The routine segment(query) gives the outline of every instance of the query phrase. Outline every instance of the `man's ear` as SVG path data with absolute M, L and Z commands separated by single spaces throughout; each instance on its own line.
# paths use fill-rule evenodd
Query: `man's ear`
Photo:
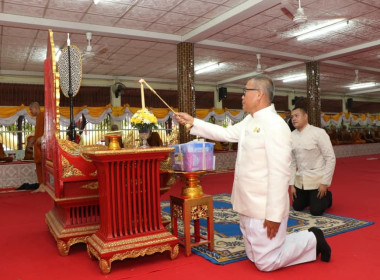
M 262 98 L 264 98 L 268 97 L 269 100 L 269 96 L 266 96 L 262 90 L 260 90 L 258 94 L 258 95 L 261 101 Z

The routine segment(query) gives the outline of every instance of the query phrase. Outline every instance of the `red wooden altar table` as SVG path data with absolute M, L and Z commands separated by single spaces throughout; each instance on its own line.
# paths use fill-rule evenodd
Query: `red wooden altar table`
M 174 149 L 165 147 L 161 148 L 108 150 L 104 151 L 98 150 L 88 150 L 82 153 L 92 160 L 98 171 L 100 215 L 100 229 L 87 239 L 87 248 L 89 256 L 98 259 L 100 268 L 103 273 L 110 273 L 112 261 L 148 255 L 158 252 L 169 251 L 172 259 L 176 258 L 178 254 L 178 239 L 165 229 L 161 220 L 160 195 L 160 163 Z

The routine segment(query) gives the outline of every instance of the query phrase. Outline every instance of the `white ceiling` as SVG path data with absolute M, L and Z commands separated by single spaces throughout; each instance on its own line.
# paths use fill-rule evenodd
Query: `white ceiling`
M 295 12 L 298 5 L 298 0 L 248 0 L 104 0 L 97 5 L 91 0 L 0 0 L 0 75 L 41 75 L 46 54 L 47 30 L 52 28 L 56 46 L 65 47 L 68 31 L 72 43 L 84 51 L 87 45 L 86 32 L 93 32 L 92 43 L 96 56 L 83 61 L 83 73 L 85 78 L 141 78 L 157 81 L 177 82 L 177 44 L 181 42 L 191 42 L 195 44 L 195 67 L 211 61 L 223 63 L 217 71 L 196 75 L 195 83 L 229 86 L 243 86 L 248 78 L 255 73 L 257 63 L 256 54 L 261 54 L 261 64 L 264 71 L 274 78 L 277 87 L 305 91 L 306 81 L 285 84 L 279 79 L 287 75 L 305 72 L 305 62 L 315 60 L 320 61 L 321 83 L 321 95 L 353 93 L 346 88 L 355 81 L 355 69 L 359 70 L 359 82 L 380 81 L 380 0 L 301 0 L 308 22 L 300 25 L 294 24 L 287 11 Z M 298 30 L 302 30 L 313 24 L 336 18 L 349 19 L 349 26 L 340 31 L 327 34 L 311 40 L 297 41 L 293 34 Z M 355 91 L 355 96 L 380 97 L 380 86 L 376 89 Z

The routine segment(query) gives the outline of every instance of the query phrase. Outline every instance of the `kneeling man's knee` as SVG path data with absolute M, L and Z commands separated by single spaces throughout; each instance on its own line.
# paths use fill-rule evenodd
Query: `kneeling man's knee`
M 311 215 L 316 216 L 321 216 L 323 213 L 324 212 L 323 209 L 319 209 L 311 208 L 310 211 Z
M 256 269 L 257 268 L 259 271 L 268 272 L 275 270 L 273 268 L 273 263 L 263 262 L 255 262 Z

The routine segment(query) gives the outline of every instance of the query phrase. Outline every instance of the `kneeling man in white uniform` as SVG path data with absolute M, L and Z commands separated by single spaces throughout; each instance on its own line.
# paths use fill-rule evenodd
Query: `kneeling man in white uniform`
M 315 216 L 320 216 L 328 208 L 332 206 L 332 194 L 329 190 L 334 172 L 336 160 L 334 151 L 331 143 L 330 138 L 324 129 L 308 124 L 308 116 L 305 102 L 299 101 L 292 111 L 292 121 L 296 129 L 291 133 L 292 145 L 292 159 L 291 170 L 290 191 L 293 202 L 293 208 L 297 211 L 301 211 L 307 207 L 310 207 L 310 213 Z
M 321 230 L 315 227 L 308 230 L 287 235 L 286 231 L 289 212 L 289 198 L 288 189 L 290 177 L 291 149 L 291 133 L 289 127 L 276 112 L 274 106 L 271 102 L 274 96 L 274 85 L 272 79 L 265 75 L 258 75 L 248 81 L 243 91 L 242 102 L 243 110 L 249 114 L 241 122 L 226 128 L 194 118 L 186 113 L 175 113 L 178 123 L 191 125 L 191 134 L 222 142 L 237 142 L 238 146 L 234 182 L 231 199 L 234 210 L 240 214 L 240 227 L 243 234 L 246 252 L 248 257 L 260 271 L 272 271 L 283 267 L 316 260 L 318 255 L 322 254 L 321 260 L 330 261 L 331 250 L 325 239 Z

